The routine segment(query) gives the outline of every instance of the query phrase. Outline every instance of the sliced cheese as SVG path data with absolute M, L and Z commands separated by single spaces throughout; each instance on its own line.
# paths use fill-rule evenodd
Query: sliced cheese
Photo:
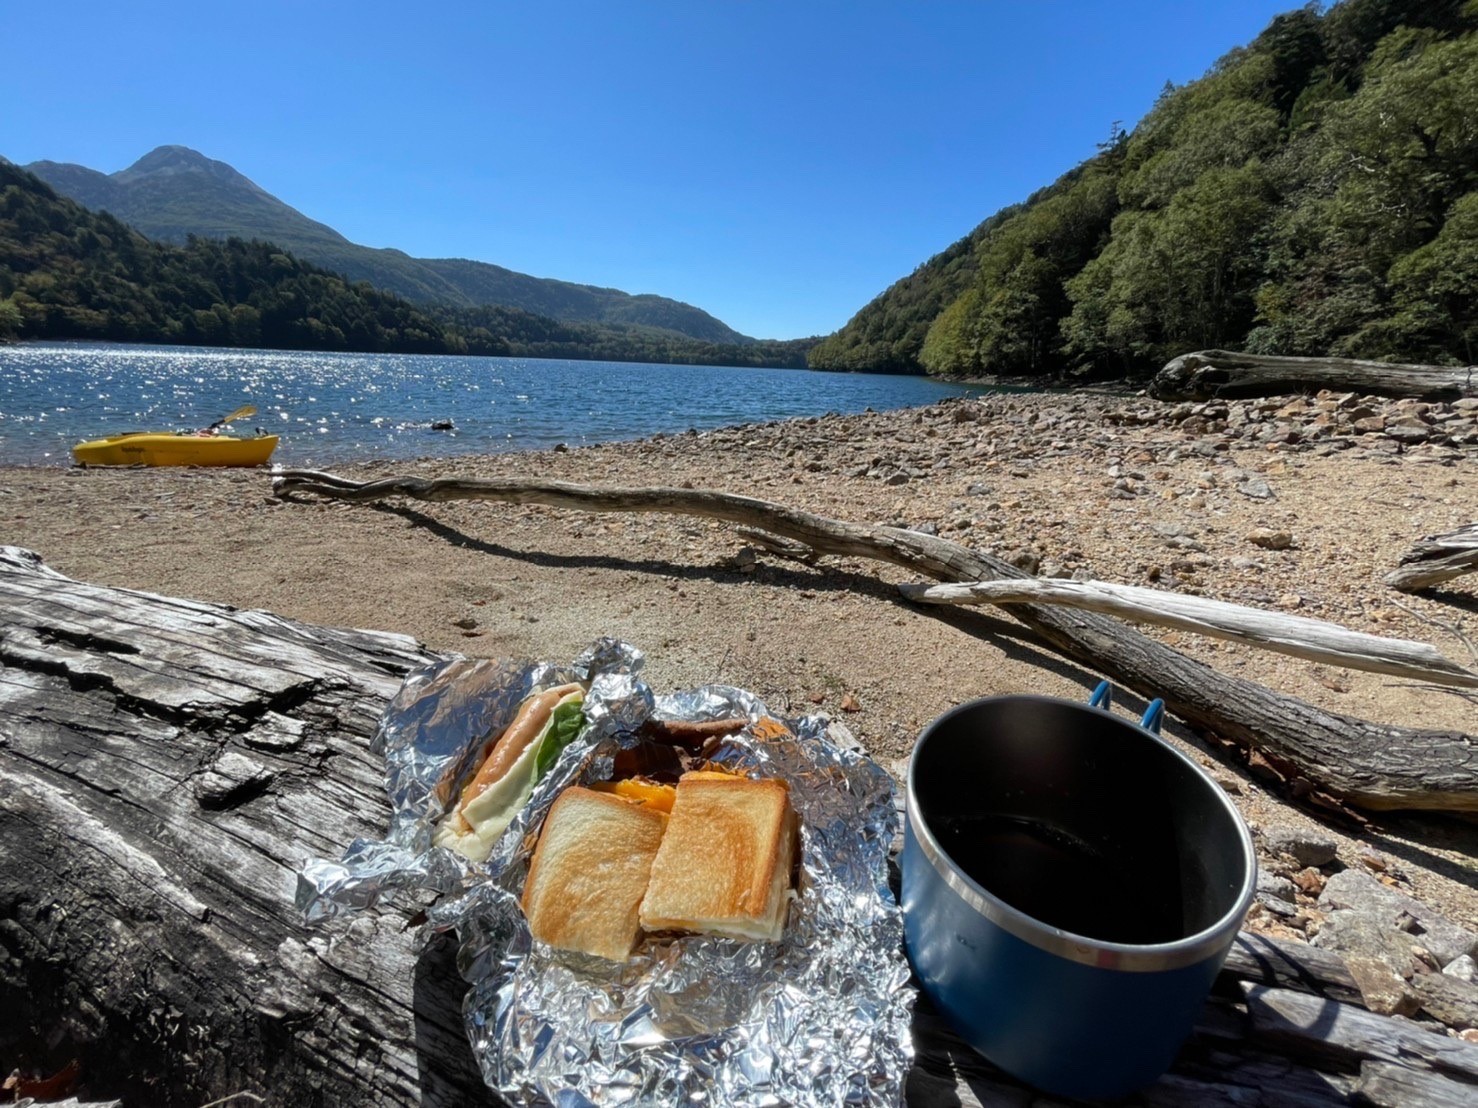
M 459 831 L 455 812 L 441 823 L 433 837 L 434 845 L 449 847 L 477 863 L 486 860 L 494 844 L 531 796 L 534 784 L 533 772 L 539 744 L 535 742 L 530 744 L 504 777 L 490 785 L 460 812 L 461 820 L 471 829 Z
M 583 704 L 583 693 L 572 692 L 559 701 L 540 733 L 524 750 L 503 777 L 491 783 L 459 810 L 454 810 L 441 820 L 433 834 L 433 844 L 454 850 L 474 862 L 485 862 L 497 840 L 527 803 L 538 779 L 541 760 L 546 769 L 557 757 L 559 751 L 545 750 L 561 708 L 570 704 Z M 567 734 L 566 742 L 573 738 L 576 732 Z
M 645 780 L 633 779 L 624 779 L 619 781 L 594 783 L 589 787 L 594 791 L 608 793 L 633 801 L 665 813 L 671 813 L 676 794 L 675 787 Z

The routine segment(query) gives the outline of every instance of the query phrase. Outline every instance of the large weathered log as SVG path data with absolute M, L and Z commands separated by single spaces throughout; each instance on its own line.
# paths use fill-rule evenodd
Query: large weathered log
M 1368 1060 L 1446 1075 L 1473 1088 L 1478 1082 L 1478 1046 L 1395 1018 L 1379 1016 L 1356 1006 L 1287 990 L 1249 984 L 1244 987 L 1254 1038 L 1284 1047 L 1297 1043 L 1337 1064 L 1355 1067 Z
M 1022 603 L 1007 609 L 1044 641 L 1068 657 L 1147 697 L 1163 697 L 1169 710 L 1193 726 L 1256 749 L 1343 802 L 1373 809 L 1424 809 L 1478 813 L 1478 738 L 1455 732 L 1389 726 L 1335 713 L 1207 666 L 1112 619 L 1093 613 Z M 308 470 L 282 470 L 273 479 L 279 494 L 302 492 L 362 503 L 399 495 L 425 501 L 485 500 L 540 504 L 596 512 L 660 512 L 707 517 L 759 528 L 805 544 L 818 553 L 880 559 L 946 582 L 1025 578 L 1023 571 L 993 557 L 938 537 L 886 526 L 847 523 L 759 499 L 720 492 L 671 488 L 596 488 L 563 482 L 522 479 L 425 479 L 399 476 L 365 483 Z
M 1108 582 L 1031 579 L 937 585 L 901 584 L 899 592 L 916 603 L 1002 605 L 1025 603 L 1058 604 L 1240 642 L 1312 661 L 1466 688 L 1478 687 L 1478 674 L 1446 658 L 1428 644 L 1365 634 L 1329 622 L 1261 610 L 1201 597 Z
M 1385 575 L 1385 583 L 1401 591 L 1416 592 L 1478 570 L 1478 523 L 1472 523 L 1448 533 L 1425 537 L 1417 542 L 1400 558 L 1398 568 Z
M 1401 364 L 1334 358 L 1289 357 L 1205 349 L 1173 358 L 1153 377 L 1148 390 L 1153 397 L 1170 400 L 1253 397 L 1327 389 L 1382 396 L 1445 400 L 1478 395 L 1478 367 L 1455 367 Z
M 431 658 L 406 636 L 306 627 L 270 615 L 81 584 L 54 574 L 20 551 L 0 550 L 0 883 L 0 1057 L 50 1072 L 76 1059 L 89 1092 L 139 1105 L 197 1105 L 245 1089 L 281 1105 L 385 1103 L 454 1106 L 488 1101 L 461 1030 L 461 987 L 448 950 L 424 956 L 395 917 L 364 918 L 335 933 L 314 933 L 295 919 L 293 866 L 309 855 L 337 856 L 353 836 L 383 837 L 388 817 L 381 759 L 368 754 L 367 740 L 406 670 Z
M 1337 1001 L 1362 1003 L 1362 992 L 1343 959 L 1337 953 L 1307 944 L 1281 942 L 1267 937 L 1242 932 L 1234 942 L 1228 954 L 1227 969 L 1240 980 L 1312 994 Z
M 1473 1085 L 1461 1083 L 1435 1074 L 1380 1062 L 1366 1062 L 1361 1065 L 1360 1076 L 1355 1089 L 1362 1103 L 1377 1108 L 1408 1108 L 1419 1103 L 1427 1108 L 1471 1108 L 1478 1094 Z
M 272 616 L 79 583 L 50 572 L 24 552 L 0 549 L 0 922 L 0 1060 L 49 1073 L 77 1059 L 86 1099 L 122 1096 L 127 1108 L 236 1104 L 453 1106 L 495 1103 L 474 1068 L 460 1019 L 461 982 L 449 942 L 418 952 L 403 909 L 388 907 L 318 930 L 303 927 L 293 907 L 294 867 L 305 855 L 336 856 L 353 836 L 380 837 L 388 820 L 381 760 L 367 751 L 367 737 L 404 671 L 432 658 L 403 636 L 311 627 Z M 1407 1024 L 1371 1015 L 1361 1026 L 1367 1052 L 1345 1035 L 1331 1051 L 1313 1033 L 1286 1037 L 1287 1049 L 1247 1038 L 1239 981 L 1271 982 L 1342 998 L 1359 997 L 1337 954 L 1243 934 L 1193 1036 L 1167 1076 L 1126 1105 L 1341 1104 L 1355 1080 L 1318 1059 L 1386 1061 L 1385 1086 L 1421 1088 L 1430 1063 L 1449 1072 L 1438 1093 L 1471 1092 L 1462 1052 L 1419 1051 L 1406 1074 L 1392 1044 L 1407 1045 Z M 975 1055 L 922 1002 L 913 1027 L 918 1060 L 907 1081 L 911 1108 L 1037 1102 L 1037 1096 Z

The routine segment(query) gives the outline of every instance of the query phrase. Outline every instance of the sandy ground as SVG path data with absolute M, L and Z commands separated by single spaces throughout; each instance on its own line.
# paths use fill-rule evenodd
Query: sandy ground
M 718 681 L 750 688 L 781 712 L 829 712 L 843 719 L 881 762 L 899 774 L 920 728 L 945 709 L 971 697 L 1026 691 L 1084 699 L 1100 677 L 1054 655 L 1008 617 L 917 609 L 895 593 L 908 572 L 869 561 L 825 558 L 813 567 L 764 554 L 752 565 L 733 526 L 685 517 L 593 514 L 486 503 L 352 505 L 275 499 L 266 471 L 14 468 L 0 470 L 0 542 L 37 550 L 53 568 L 79 579 L 276 612 L 305 621 L 407 632 L 439 651 L 568 660 L 597 635 L 618 635 L 648 652 L 647 678 L 658 691 Z M 1475 577 L 1459 580 L 1436 596 L 1401 597 L 1379 581 L 1414 539 L 1478 519 L 1473 446 L 1435 458 L 1358 448 L 1333 452 L 1235 442 L 1228 449 L 1170 421 L 1105 419 L 1148 400 L 1036 396 L 983 400 L 963 419 L 956 403 L 905 412 L 799 420 L 576 449 L 344 468 L 345 477 L 530 475 L 599 484 L 682 485 L 742 492 L 848 520 L 921 527 L 992 553 L 1040 558 L 1042 572 L 1169 587 L 1335 621 L 1364 631 L 1431 642 L 1450 658 L 1473 666 Z M 1313 814 L 1172 720 L 1166 731 L 1214 774 L 1254 826 L 1320 829 L 1337 838 L 1345 865 L 1373 852 L 1391 880 L 1458 922 L 1478 929 L 1478 825 L 1430 816 L 1381 814 L 1368 827 Z M 1478 732 L 1478 706 L 1471 697 L 1175 632 L 1151 632 L 1190 654 L 1326 708 L 1395 724 Z M 1288 532 L 1290 549 L 1266 550 L 1246 538 L 1257 527 Z M 1266 499 L 1237 491 L 1250 476 L 1267 483 Z M 1121 692 L 1118 709 L 1128 715 L 1143 701 Z

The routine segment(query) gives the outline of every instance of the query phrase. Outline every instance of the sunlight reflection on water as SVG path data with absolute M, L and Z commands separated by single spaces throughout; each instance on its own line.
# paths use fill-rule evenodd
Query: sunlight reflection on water
M 54 344 L 0 346 L 0 464 L 71 464 L 69 448 L 76 441 L 134 430 L 172 430 L 204 427 L 245 403 L 256 404 L 258 415 L 232 425 L 239 434 L 259 429 L 283 436 L 273 462 L 312 466 L 376 458 L 399 459 L 581 444 L 803 416 L 917 406 L 980 390 L 913 377 L 757 369 L 526 359 Z M 453 430 L 432 430 L 432 424 L 448 420 Z

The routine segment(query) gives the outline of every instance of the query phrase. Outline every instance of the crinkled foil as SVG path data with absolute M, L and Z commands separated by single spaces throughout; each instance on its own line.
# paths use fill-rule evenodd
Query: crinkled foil
M 518 902 L 537 834 L 554 799 L 564 787 L 610 778 L 614 758 L 647 718 L 703 720 L 769 716 L 762 702 L 744 690 L 718 685 L 658 698 L 636 677 L 641 654 L 605 639 L 582 658 L 593 687 L 585 705 L 589 727 L 555 764 L 472 881 L 424 873 L 406 864 L 448 851 L 415 852 L 445 805 L 434 798 L 462 763 L 439 720 L 454 720 L 468 732 L 508 714 L 521 697 L 479 716 L 476 701 L 513 696 L 512 683 L 470 663 L 455 673 L 428 670 L 410 679 L 381 724 L 396 815 L 390 842 L 401 883 L 463 892 L 431 909 L 431 928 L 459 930 L 459 969 L 471 985 L 463 1011 L 472 1047 L 488 1085 L 514 1103 L 570 1108 L 600 1105 L 900 1105 L 912 1055 L 909 1025 L 914 997 L 903 949 L 901 915 L 887 883 L 887 856 L 897 828 L 891 777 L 862 753 L 844 727 L 815 716 L 786 721 L 792 736 L 760 741 L 744 731 L 723 740 L 712 757 L 749 775 L 786 779 L 802 828 L 798 887 L 780 943 L 747 943 L 711 935 L 646 940 L 626 964 L 551 949 L 532 940 Z M 392 887 L 381 877 L 363 874 L 363 887 L 322 882 L 328 871 L 304 872 L 298 900 L 313 919 L 362 905 L 368 887 Z M 429 761 L 453 767 L 449 775 L 409 769 L 424 738 Z M 420 783 L 394 792 L 403 775 Z M 357 841 L 340 865 L 349 871 Z M 337 908 L 313 913 L 326 900 Z
M 457 892 L 483 871 L 455 852 L 430 846 L 435 825 L 445 811 L 453 788 L 485 740 L 510 724 L 518 706 L 534 689 L 579 679 L 626 694 L 645 660 L 640 650 L 614 638 L 598 639 L 568 666 L 451 658 L 410 673 L 387 708 L 371 742 L 371 749 L 386 756 L 386 787 L 392 807 L 391 826 L 385 841 L 354 839 L 340 861 L 313 859 L 299 870 L 295 903 L 310 923 L 373 906 L 383 894 L 396 889 L 419 888 L 441 893 Z

